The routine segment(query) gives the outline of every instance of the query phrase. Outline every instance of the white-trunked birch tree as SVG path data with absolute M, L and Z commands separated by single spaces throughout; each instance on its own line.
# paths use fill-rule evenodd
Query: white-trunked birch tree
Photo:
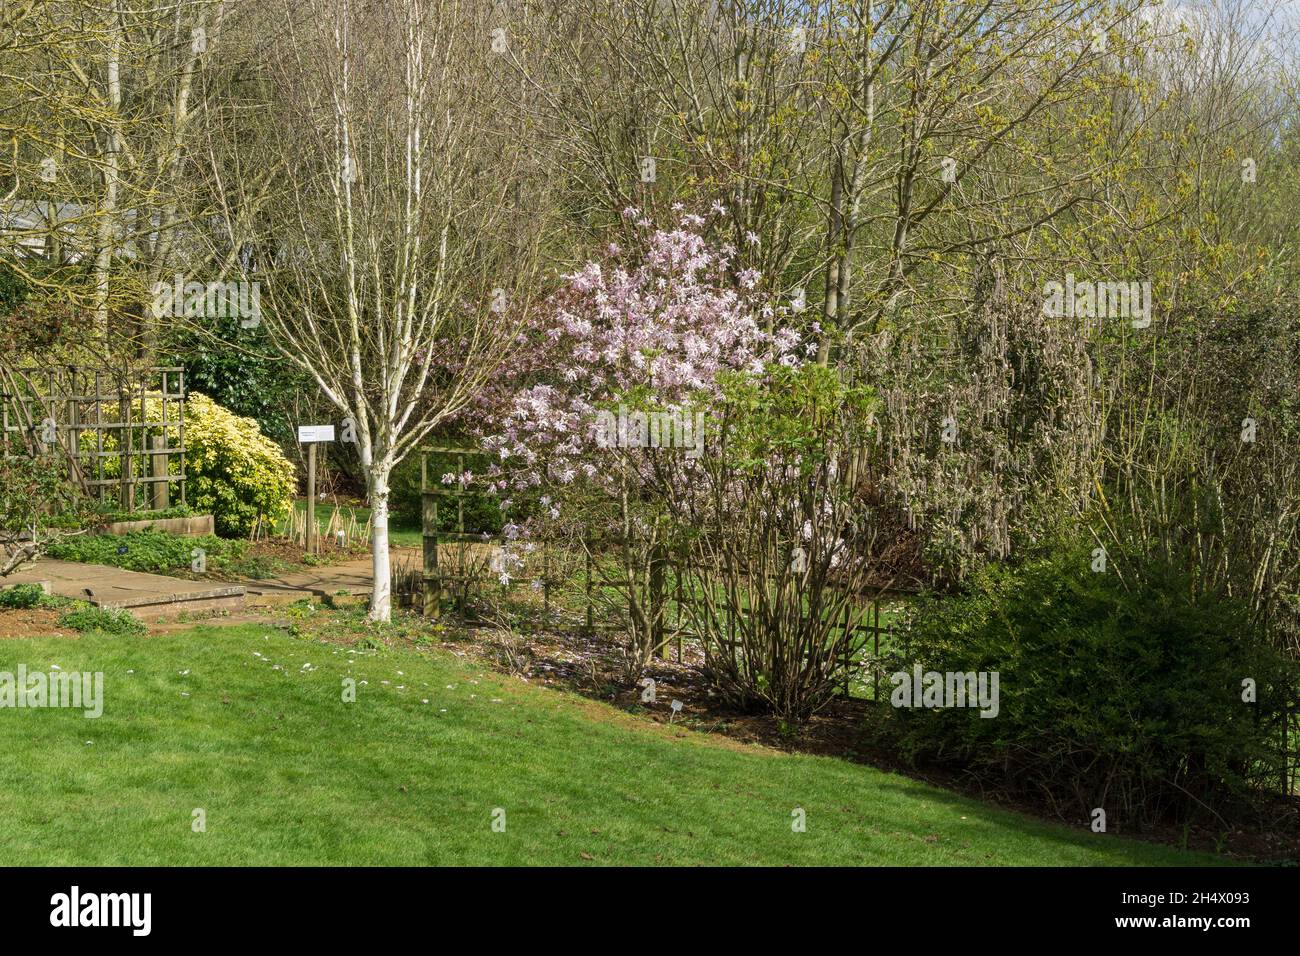
M 500 41 L 486 6 L 451 0 L 284 0 L 285 25 L 268 50 L 275 113 L 267 132 L 277 155 L 277 179 L 261 217 L 268 262 L 261 265 L 264 320 L 280 352 L 311 377 L 342 417 L 340 441 L 355 441 L 372 507 L 373 593 L 369 617 L 375 621 L 391 619 L 388 523 L 392 468 L 467 408 L 509 357 L 517 336 L 540 231 L 536 190 L 546 170 L 529 151 L 530 135 L 520 109 L 517 85 L 507 85 Z

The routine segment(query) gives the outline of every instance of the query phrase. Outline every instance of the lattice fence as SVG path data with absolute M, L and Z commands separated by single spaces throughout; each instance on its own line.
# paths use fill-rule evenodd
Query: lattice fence
M 66 460 L 75 485 L 84 494 L 102 501 L 112 501 L 124 512 L 165 509 L 175 504 L 185 505 L 185 372 L 179 367 L 159 367 L 127 372 L 80 366 L 0 366 L 0 454 L 6 457 L 52 455 Z

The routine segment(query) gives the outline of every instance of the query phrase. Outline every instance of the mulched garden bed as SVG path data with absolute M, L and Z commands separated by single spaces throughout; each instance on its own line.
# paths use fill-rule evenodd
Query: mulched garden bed
M 79 637 L 78 631 L 59 627 L 58 622 L 62 612 L 55 608 L 36 607 L 28 609 L 0 609 L 0 639 L 55 636 L 62 637 Z

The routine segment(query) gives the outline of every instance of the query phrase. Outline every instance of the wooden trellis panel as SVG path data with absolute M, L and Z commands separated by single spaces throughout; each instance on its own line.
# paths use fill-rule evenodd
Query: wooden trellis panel
M 126 512 L 168 508 L 174 503 L 186 504 L 185 469 L 184 369 L 177 367 L 157 367 L 127 373 L 84 366 L 0 367 L 0 452 L 4 457 L 62 455 L 82 493 L 102 501 L 116 499 L 117 507 Z M 172 500 L 172 487 L 177 488 L 179 501 Z

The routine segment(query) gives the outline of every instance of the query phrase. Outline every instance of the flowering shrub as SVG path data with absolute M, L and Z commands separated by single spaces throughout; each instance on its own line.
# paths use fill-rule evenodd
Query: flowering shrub
M 801 361 L 799 334 L 780 325 L 784 313 L 759 298 L 757 272 L 731 273 L 735 249 L 711 246 L 705 237 L 706 218 L 687 214 L 674 230 L 655 230 L 631 208 L 624 216 L 637 221 L 641 237 L 630 250 L 610 244 L 602 261 L 590 262 L 567 277 L 567 285 L 548 302 L 531 332 L 533 361 L 504 390 L 483 443 L 496 460 L 486 479 L 502 497 L 503 511 L 530 515 L 524 527 L 507 524 L 507 538 L 523 540 L 533 528 L 579 533 L 590 550 L 600 585 L 596 596 L 608 598 L 624 624 L 626 677 L 635 680 L 650 658 L 670 641 L 666 619 L 666 557 L 677 549 L 682 528 L 668 507 L 671 499 L 697 476 L 707 437 L 718 433 L 718 424 L 706 418 L 720 407 L 727 379 L 763 379 L 773 367 L 796 367 Z M 464 482 L 468 476 L 448 474 L 444 482 Z
M 699 596 L 685 607 L 694 632 L 702 639 L 706 671 L 725 699 L 739 709 L 765 711 L 797 724 L 810 718 L 847 685 L 867 639 L 857 627 L 865 621 L 869 595 L 891 583 L 883 559 L 880 508 L 873 508 L 862 455 L 873 432 L 877 402 L 871 390 L 845 383 L 835 370 L 811 363 L 792 369 L 777 367 L 761 380 L 726 376 L 718 448 L 694 469 L 692 480 L 673 487 L 667 497 L 681 533 L 688 593 Z
M 675 230 L 650 232 L 641 248 L 628 253 L 612 243 L 603 262 L 590 262 L 567 278 L 567 286 L 552 298 L 532 333 L 536 338 L 533 364 L 516 377 L 495 416 L 496 432 L 485 434 L 484 446 L 496 453 L 499 464 L 490 477 L 509 507 L 511 494 L 547 486 L 565 487 L 584 479 L 606 492 L 621 490 L 626 480 L 641 481 L 651 472 L 653 456 L 622 456 L 621 468 L 610 468 L 608 416 L 660 413 L 693 418 L 721 397 L 720 373 L 739 371 L 759 377 L 770 363 L 798 364 L 800 337 L 790 328 L 773 330 L 779 311 L 757 297 L 757 274 L 748 269 L 735 278 L 728 273 L 735 249 L 710 247 L 703 234 L 706 219 L 688 214 Z M 554 520 L 560 518 L 558 495 L 542 510 Z M 635 219 L 639 213 L 629 208 L 624 216 Z

